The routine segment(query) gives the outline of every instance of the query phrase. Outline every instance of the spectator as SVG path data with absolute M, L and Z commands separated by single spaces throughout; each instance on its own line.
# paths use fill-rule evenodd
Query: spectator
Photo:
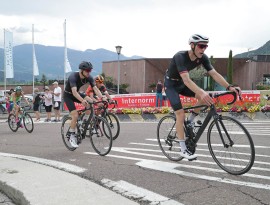
M 44 99 L 46 114 L 47 112 L 47 119 L 43 120 L 46 122 L 51 122 L 51 118 L 52 102 L 52 95 L 50 90 L 48 86 L 45 86 L 45 93 L 43 99 Z
M 156 86 L 156 107 L 162 107 L 162 93 L 163 85 L 161 81 L 162 80 L 158 80 L 158 82 Z
M 54 99 L 54 105 L 55 119 L 52 121 L 57 122 L 61 121 L 60 120 L 60 108 L 62 97 L 62 90 L 60 86 L 58 86 L 58 82 L 56 80 L 53 84 L 54 89 L 53 93 Z
M 164 106 L 168 107 L 168 103 L 167 98 L 164 87 L 163 87 L 162 91 L 162 95 L 164 104 Z
M 39 122 L 40 120 L 40 114 L 39 110 L 40 102 L 42 97 L 40 96 L 39 89 L 37 88 L 34 89 L 33 102 L 33 109 L 35 114 L 36 120 L 34 121 Z
M 6 99 L 5 97 L 6 101 L 6 108 L 9 115 L 10 113 L 10 101 L 11 95 L 14 91 L 15 90 L 11 88 L 9 92 L 6 92 L 6 97 L 5 95 Z

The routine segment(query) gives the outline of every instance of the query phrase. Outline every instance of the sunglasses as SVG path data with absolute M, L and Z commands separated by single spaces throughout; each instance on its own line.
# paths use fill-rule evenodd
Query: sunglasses
M 197 46 L 201 49 L 206 49 L 208 46 L 209 45 L 203 44 L 197 44 Z
M 84 70 L 85 72 L 89 74 L 91 71 L 92 70 Z

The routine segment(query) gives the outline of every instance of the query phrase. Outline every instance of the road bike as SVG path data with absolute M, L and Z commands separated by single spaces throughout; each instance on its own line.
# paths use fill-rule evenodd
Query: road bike
M 210 106 L 203 105 L 184 108 L 184 110 L 191 110 L 196 108 L 200 108 L 205 111 L 209 109 L 207 114 L 203 122 L 199 121 L 195 124 L 185 120 L 184 123 L 184 130 L 187 148 L 190 152 L 195 153 L 198 142 L 208 125 L 207 136 L 207 142 L 209 150 L 214 160 L 220 168 L 229 173 L 235 175 L 240 175 L 249 171 L 254 164 L 255 154 L 255 150 L 253 141 L 248 131 L 240 121 L 228 116 L 223 116 L 216 111 L 215 103 Z M 157 128 L 157 138 L 160 148 L 165 156 L 169 159 L 174 161 L 178 161 L 184 159 L 180 155 L 180 151 L 179 140 L 176 134 L 176 129 L 175 127 L 176 119 L 175 115 L 168 115 L 160 119 Z M 227 104 L 233 104 L 237 98 L 236 92 L 223 92 L 225 93 L 214 94 L 210 96 L 214 99 L 217 99 L 221 96 L 228 95 L 233 95 L 233 100 Z
M 113 140 L 114 140 L 119 136 L 120 130 L 120 123 L 118 118 L 114 113 L 110 113 L 108 110 L 108 105 L 110 104 L 108 103 L 113 104 L 112 110 L 117 105 L 117 101 L 107 102 L 107 101 L 103 103 L 103 105 L 96 108 L 96 114 L 99 113 L 103 118 L 107 120 L 111 129 Z
M 78 144 L 82 143 L 82 140 L 89 136 L 93 149 L 100 155 L 103 156 L 107 155 L 110 151 L 112 146 L 112 135 L 110 127 L 108 123 L 104 118 L 100 116 L 96 116 L 94 110 L 94 104 L 105 102 L 104 101 L 93 103 L 89 102 L 89 107 L 78 110 L 79 115 L 76 126 L 76 136 Z M 70 128 L 71 116 L 65 115 L 62 120 L 61 133 L 63 141 L 68 150 L 73 151 L 76 149 L 70 145 L 69 141 L 71 133 L 69 132 Z M 83 120 L 85 113 L 89 109 L 91 113 L 87 120 Z
M 8 124 L 10 128 L 13 132 L 16 132 L 22 124 L 28 133 L 29 133 L 33 132 L 34 128 L 34 124 L 32 118 L 29 113 L 26 112 L 26 107 L 29 109 L 31 109 L 31 107 L 27 106 L 23 106 L 25 107 L 20 107 L 20 112 L 18 117 L 19 121 L 17 123 L 16 120 L 15 112 L 11 112 L 8 117 Z

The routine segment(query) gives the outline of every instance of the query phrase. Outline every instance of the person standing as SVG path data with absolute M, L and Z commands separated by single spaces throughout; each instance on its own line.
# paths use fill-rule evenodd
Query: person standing
M 62 90 L 60 86 L 59 86 L 57 81 L 56 80 L 53 84 L 54 89 L 53 93 L 54 99 L 54 104 L 55 120 L 54 118 L 53 122 L 59 122 L 60 120 L 60 108 L 62 97 Z
M 48 86 L 45 86 L 45 93 L 43 98 L 45 101 L 45 108 L 47 115 L 47 119 L 45 119 L 45 122 L 51 122 L 51 118 L 52 102 L 52 95 L 50 90 Z
M 39 122 L 40 120 L 40 114 L 39 109 L 41 98 L 39 91 L 39 89 L 37 88 L 34 89 L 33 102 L 33 109 L 35 114 L 36 120 L 34 121 Z
M 162 80 L 158 80 L 158 82 L 156 86 L 156 107 L 162 107 L 162 100 L 163 96 L 162 95 L 163 85 L 161 81 Z

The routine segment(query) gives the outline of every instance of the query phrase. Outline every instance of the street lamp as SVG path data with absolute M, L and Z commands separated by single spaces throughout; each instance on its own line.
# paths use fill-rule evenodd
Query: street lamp
M 117 87 L 117 92 L 119 95 L 119 88 L 120 74 L 120 66 L 119 57 L 121 53 L 122 46 L 114 46 L 116 47 L 116 51 L 118 55 L 118 72 Z

